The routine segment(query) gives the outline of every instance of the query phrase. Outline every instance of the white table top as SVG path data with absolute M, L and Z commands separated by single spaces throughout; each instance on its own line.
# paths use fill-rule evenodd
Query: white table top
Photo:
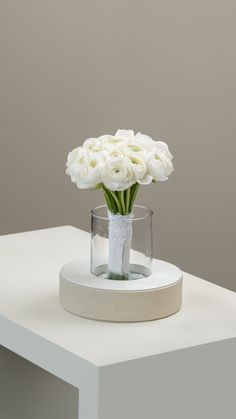
M 236 337 L 236 294 L 230 291 L 188 274 L 184 274 L 183 306 L 180 312 L 173 316 L 161 320 L 143 323 L 126 324 L 99 322 L 80 318 L 66 311 L 60 306 L 58 298 L 58 275 L 61 268 L 65 263 L 78 258 L 89 261 L 90 249 L 90 234 L 70 226 L 53 228 L 3 236 L 0 237 L 0 319 L 15 324 L 17 335 L 14 345 L 15 351 L 20 343 L 21 331 L 28 330 L 37 335 L 37 339 L 46 340 L 53 344 L 53 348 L 63 348 L 69 353 L 96 366 L 103 366 L 194 346 Z M 28 348 L 29 352 L 34 349 Z

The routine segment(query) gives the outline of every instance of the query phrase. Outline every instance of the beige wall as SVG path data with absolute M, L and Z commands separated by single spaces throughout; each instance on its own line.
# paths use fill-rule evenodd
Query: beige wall
M 77 191 L 64 174 L 64 165 L 67 152 L 87 137 L 113 132 L 118 128 L 131 128 L 167 140 L 173 153 L 176 170 L 170 182 L 142 189 L 138 201 L 154 209 L 155 256 L 177 263 L 185 270 L 227 287 L 236 290 L 235 271 L 235 157 L 236 153 L 235 82 L 236 60 L 235 48 L 236 30 L 236 1 L 201 0 L 197 1 L 135 0 L 69 0 L 13 1 L 2 0 L 0 4 L 1 58 L 0 74 L 1 92 L 0 126 L 1 142 L 0 165 L 1 202 L 0 209 L 0 233 L 2 234 L 70 223 L 89 230 L 89 209 L 103 201 L 99 192 Z

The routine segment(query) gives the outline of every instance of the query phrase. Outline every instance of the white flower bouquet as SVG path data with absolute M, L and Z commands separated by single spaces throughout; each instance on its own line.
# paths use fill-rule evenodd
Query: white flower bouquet
M 97 138 L 90 138 L 85 140 L 82 146 L 77 147 L 69 153 L 66 165 L 67 166 L 66 173 L 71 177 L 71 181 L 75 183 L 79 189 L 102 189 L 108 209 L 108 216 L 111 221 L 109 231 L 109 255 L 108 268 L 112 278 L 118 278 L 127 279 L 129 268 L 129 256 L 132 237 L 132 212 L 135 199 L 140 185 L 147 185 L 152 182 L 165 181 L 173 171 L 172 156 L 166 143 L 162 141 L 156 141 L 148 136 L 141 133 L 134 134 L 133 130 L 119 130 L 113 135 L 103 135 Z M 118 223 L 111 222 L 115 220 L 121 220 Z

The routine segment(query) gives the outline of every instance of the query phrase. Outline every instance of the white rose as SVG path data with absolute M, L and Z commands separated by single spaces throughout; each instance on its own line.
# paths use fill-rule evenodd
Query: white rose
M 166 143 L 162 141 L 155 141 L 150 137 L 141 133 L 134 134 L 133 130 L 118 130 L 115 135 L 104 135 L 97 138 L 88 138 L 84 143 L 82 147 L 78 147 L 70 152 L 67 159 L 67 165 L 66 173 L 70 176 L 72 181 L 80 188 L 92 188 L 103 182 L 108 189 L 115 191 L 120 191 L 125 190 L 137 182 L 141 184 L 146 185 L 153 181 L 165 181 L 174 169 L 171 161 L 173 157 Z
M 122 156 L 114 157 L 110 156 L 112 157 L 107 158 L 104 165 L 101 177 L 103 183 L 107 189 L 114 191 L 121 191 L 125 190 L 131 186 L 135 181 L 134 175 L 132 169 L 130 161 L 127 156 Z
M 172 172 L 174 170 L 172 162 L 167 153 L 166 154 L 163 150 L 159 150 L 154 153 L 152 153 L 147 162 L 148 172 L 149 175 L 152 176 L 155 181 L 163 181 L 168 180 L 168 177 Z

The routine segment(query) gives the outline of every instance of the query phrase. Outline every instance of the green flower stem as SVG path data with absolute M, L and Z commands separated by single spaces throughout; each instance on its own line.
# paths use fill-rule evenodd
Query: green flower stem
M 118 211 L 119 214 L 122 215 L 122 206 L 117 195 L 116 196 L 116 192 L 112 191 L 110 191 L 110 193 L 114 199 L 116 203 Z
M 139 184 L 137 183 L 133 185 L 132 184 L 131 191 L 131 196 L 130 201 L 129 212 L 131 213 L 132 211 L 134 202 L 136 198 L 139 186 Z
M 111 210 L 111 206 L 112 208 L 109 196 L 106 191 L 104 187 L 103 188 L 102 187 L 103 191 L 106 203 L 109 210 Z
M 126 206 L 125 210 L 126 214 L 129 214 L 130 202 L 130 194 L 131 188 L 128 188 L 126 191 L 125 198 L 126 202 Z
M 129 269 L 126 262 L 127 257 L 130 257 L 130 251 L 132 236 L 132 225 L 130 230 L 128 225 L 125 223 L 121 223 L 120 227 L 121 235 L 122 236 L 123 228 L 130 233 L 125 242 L 122 237 L 121 238 L 117 237 L 114 239 L 112 235 L 113 223 L 109 223 L 109 259 L 108 263 L 109 271 L 109 279 L 116 280 L 129 280 Z M 109 211 L 113 214 L 124 216 L 128 216 L 132 211 L 134 202 L 138 192 L 139 184 L 137 183 L 124 191 L 112 191 L 108 189 L 102 184 L 102 188 L 107 205 Z M 118 263 L 118 265 L 120 272 L 113 272 L 113 266 L 116 265 L 116 256 L 120 260 L 122 251 L 121 268 Z M 117 241 L 118 243 L 118 248 L 116 251 Z
M 118 212 L 118 208 L 117 207 L 116 202 L 111 194 L 111 191 L 107 189 L 103 186 L 103 190 L 105 198 L 109 211 L 115 214 Z
M 120 191 L 118 192 L 118 196 L 122 209 L 122 215 L 126 215 L 127 214 L 126 211 L 125 196 L 125 191 Z
M 127 215 L 131 213 L 132 211 L 134 202 L 136 198 L 139 186 L 138 182 L 126 190 L 124 191 L 112 191 L 108 189 L 103 185 L 102 188 L 108 209 L 114 214 Z

